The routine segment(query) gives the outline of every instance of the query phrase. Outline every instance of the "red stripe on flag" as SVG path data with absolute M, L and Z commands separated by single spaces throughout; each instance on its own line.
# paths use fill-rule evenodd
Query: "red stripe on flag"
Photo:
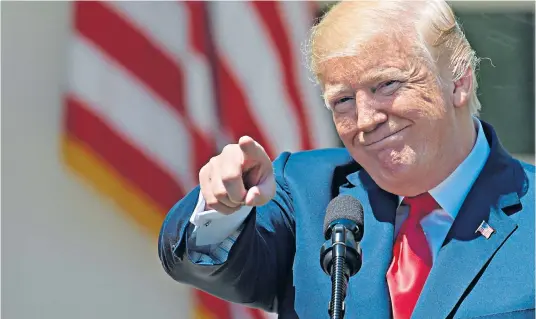
M 206 309 L 210 313 L 216 317 L 214 318 L 223 319 L 233 319 L 231 315 L 230 305 L 228 302 L 211 295 L 199 290 L 195 290 L 195 294 L 197 299 Z
M 189 38 L 191 45 L 195 50 L 195 51 L 204 55 L 208 53 L 207 37 L 208 31 L 206 22 L 207 18 L 205 10 L 205 3 L 196 1 L 187 1 L 182 3 L 186 5 L 189 12 L 190 19 L 189 32 Z
M 194 149 L 190 154 L 195 165 L 192 169 L 197 172 L 214 154 L 214 143 L 188 121 L 185 110 L 184 98 L 185 94 L 183 73 L 178 64 L 165 55 L 157 46 L 112 9 L 107 7 L 104 3 L 93 1 L 75 2 L 75 12 L 76 29 L 86 38 L 92 42 L 133 74 L 149 88 L 166 101 L 186 119 L 184 122 L 190 133 Z
M 266 2 L 262 1 L 252 1 L 251 4 L 256 11 L 268 34 L 279 58 L 284 74 L 284 82 L 293 106 L 296 112 L 301 138 L 301 145 L 302 149 L 311 149 L 312 145 L 305 107 L 300 95 L 300 91 L 298 88 L 295 57 L 292 52 L 289 37 L 281 19 L 279 8 L 279 3 L 271 1 Z
M 141 152 L 126 141 L 94 114 L 90 112 L 83 102 L 72 96 L 67 96 L 67 102 L 66 121 L 68 134 L 76 138 L 90 147 L 113 167 L 126 179 L 133 183 L 149 196 L 163 209 L 162 213 L 166 213 L 168 209 L 174 205 L 185 193 L 174 179 L 167 173 L 162 170 Z
M 266 319 L 266 318 L 263 314 L 261 310 L 257 309 L 250 308 L 246 308 L 247 312 L 252 319 Z

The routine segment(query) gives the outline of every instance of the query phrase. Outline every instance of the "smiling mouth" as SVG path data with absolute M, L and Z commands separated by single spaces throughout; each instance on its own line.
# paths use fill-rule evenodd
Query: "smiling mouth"
M 366 147 L 374 145 L 379 143 L 387 139 L 392 136 L 397 134 L 405 130 L 408 127 L 405 127 L 388 135 L 378 140 L 364 145 Z

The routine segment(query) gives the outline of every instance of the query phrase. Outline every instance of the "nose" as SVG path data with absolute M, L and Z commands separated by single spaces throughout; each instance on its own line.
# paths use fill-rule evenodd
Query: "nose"
M 357 91 L 355 99 L 356 105 L 357 129 L 361 132 L 368 133 L 376 129 L 376 128 L 387 120 L 387 116 L 382 112 L 378 103 L 374 101 L 374 100 L 370 93 L 361 91 Z

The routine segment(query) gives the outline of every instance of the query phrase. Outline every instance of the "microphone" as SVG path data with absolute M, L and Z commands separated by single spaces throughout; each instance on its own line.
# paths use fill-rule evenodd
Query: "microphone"
M 321 248 L 320 253 L 320 263 L 322 268 L 325 273 L 331 276 L 332 285 L 331 298 L 328 309 L 328 313 L 332 319 L 340 319 L 344 317 L 345 309 L 344 299 L 346 298 L 346 291 L 349 278 L 357 273 L 361 267 L 362 262 L 361 257 L 361 250 L 359 246 L 359 242 L 363 235 L 364 218 L 363 213 L 363 208 L 360 201 L 349 195 L 339 195 L 330 202 L 327 208 L 323 229 L 326 241 Z

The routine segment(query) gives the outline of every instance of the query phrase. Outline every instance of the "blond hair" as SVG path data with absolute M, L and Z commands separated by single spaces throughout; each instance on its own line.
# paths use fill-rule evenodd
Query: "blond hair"
M 327 12 L 317 25 L 312 28 L 307 48 L 308 65 L 313 74 L 318 74 L 318 67 L 321 62 L 334 57 L 355 55 L 358 46 L 363 43 L 370 37 L 382 32 L 386 33 L 393 32 L 400 36 L 409 37 L 408 29 L 414 31 L 415 44 L 425 59 L 438 75 L 438 82 L 443 82 L 438 67 L 438 61 L 445 61 L 454 82 L 461 79 L 470 67 L 472 75 L 472 91 L 469 97 L 468 106 L 471 114 L 477 115 L 482 107 L 477 95 L 478 82 L 476 76 L 476 72 L 480 61 L 469 43 L 450 6 L 444 0 L 422 0 L 418 1 L 396 0 L 377 1 L 342 2 L 335 5 Z M 346 41 L 344 49 L 335 51 L 326 49 L 332 39 L 345 34 L 352 38 Z M 354 26 L 344 31 L 341 25 Z M 389 28 L 377 28 L 386 24 Z M 324 45 L 318 45 L 319 38 Z

